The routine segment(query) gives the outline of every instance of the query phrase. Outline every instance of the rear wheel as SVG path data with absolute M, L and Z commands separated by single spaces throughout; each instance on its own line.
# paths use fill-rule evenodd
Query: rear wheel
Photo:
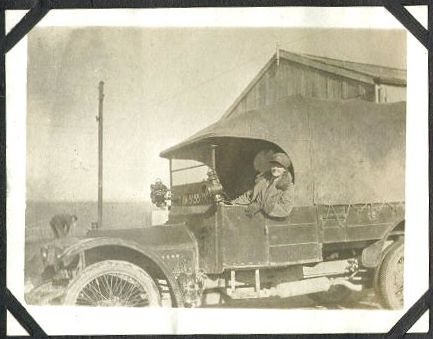
M 384 306 L 390 309 L 399 309 L 403 308 L 403 282 L 404 250 L 403 241 L 398 241 L 393 244 L 385 256 L 378 273 L 377 288 L 380 294 L 381 299 Z
M 160 293 L 153 279 L 144 270 L 137 266 L 125 261 L 109 260 L 90 265 L 79 274 L 71 283 L 65 295 L 64 303 L 68 305 L 99 306 L 114 306 L 139 307 L 160 306 L 161 302 Z
M 352 295 L 352 291 L 345 287 L 340 285 L 332 286 L 328 291 L 319 293 L 309 294 L 308 297 L 322 305 L 338 304 L 347 300 Z

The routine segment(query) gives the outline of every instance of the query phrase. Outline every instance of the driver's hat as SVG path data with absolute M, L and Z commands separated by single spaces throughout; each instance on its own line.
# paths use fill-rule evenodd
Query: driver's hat
M 285 168 L 286 169 L 288 169 L 291 165 L 291 161 L 289 157 L 284 153 L 280 152 L 281 153 L 274 153 L 271 159 L 270 158 L 270 163 L 275 163 L 279 164 Z

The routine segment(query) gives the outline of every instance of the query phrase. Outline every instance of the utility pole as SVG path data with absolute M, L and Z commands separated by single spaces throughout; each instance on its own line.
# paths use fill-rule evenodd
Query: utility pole
M 98 216 L 97 227 L 101 228 L 103 224 L 103 107 L 104 91 L 103 93 L 104 86 L 104 82 L 100 80 L 99 85 L 99 103 L 97 120 L 98 122 Z

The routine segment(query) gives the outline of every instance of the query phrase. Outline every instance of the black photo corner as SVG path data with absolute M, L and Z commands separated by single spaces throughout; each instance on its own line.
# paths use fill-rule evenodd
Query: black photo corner
M 6 166 L 6 86 L 5 59 L 7 54 L 25 35 L 29 33 L 50 10 L 122 8 L 161 8 L 216 7 L 263 7 L 286 6 L 343 7 L 374 6 L 384 6 L 407 29 L 408 33 L 416 37 L 428 51 L 429 105 L 428 120 L 429 132 L 429 160 L 433 143 L 433 95 L 431 90 L 433 79 L 433 1 L 405 1 L 401 0 L 389 1 L 378 1 L 368 0 L 328 1 L 300 0 L 290 1 L 276 0 L 254 1 L 250 0 L 240 1 L 226 1 L 208 0 L 182 1 L 150 0 L 146 1 L 132 0 L 1 0 L 0 7 L 0 26 L 1 48 L 0 85 L 1 121 L 0 125 L 1 171 L 0 180 L 1 196 L 0 251 L 1 260 L 0 271 L 1 292 L 0 337 L 7 337 L 7 325 L 6 316 L 8 311 L 32 337 L 43 337 L 47 335 L 26 310 L 8 290 L 6 284 L 6 250 L 7 246 L 6 231 L 6 195 L 7 189 Z M 407 312 L 393 327 L 388 334 L 324 334 L 320 336 L 345 338 L 350 337 L 381 337 L 398 338 L 404 335 L 426 311 L 430 310 L 429 331 L 425 337 L 433 337 L 433 229 L 432 225 L 433 215 L 432 201 L 429 206 L 429 289 Z M 425 29 L 408 11 L 405 6 L 428 6 L 428 24 L 429 30 Z M 24 9 L 28 11 L 18 24 L 6 34 L 5 27 L 5 12 Z M 433 171 L 430 159 L 429 164 L 429 194 L 430 200 L 433 186 L 432 176 Z M 306 336 L 308 335 L 286 335 L 290 337 Z

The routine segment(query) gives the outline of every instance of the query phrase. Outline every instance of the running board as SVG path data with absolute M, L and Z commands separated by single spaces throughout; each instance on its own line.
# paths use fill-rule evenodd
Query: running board
M 361 291 L 363 286 L 354 284 L 343 278 L 338 278 L 332 279 L 324 277 L 308 279 L 303 280 L 283 283 L 268 289 L 261 289 L 258 294 L 256 288 L 248 287 L 238 287 L 234 292 L 231 288 L 226 289 L 227 295 L 234 299 L 258 298 L 275 297 L 273 296 L 284 298 L 303 295 L 328 291 L 333 286 L 338 286 L 336 285 L 344 286 L 353 291 Z

